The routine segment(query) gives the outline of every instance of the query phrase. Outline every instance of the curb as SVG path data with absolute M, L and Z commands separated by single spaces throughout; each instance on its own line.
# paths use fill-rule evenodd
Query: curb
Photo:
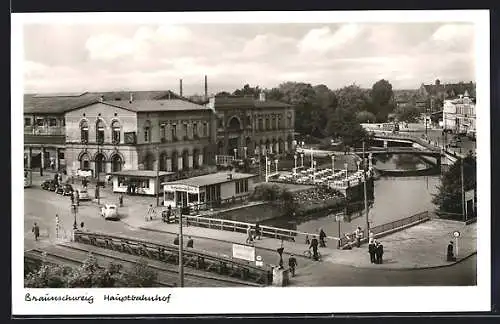
M 410 267 L 394 268 L 378 268 L 374 267 L 358 266 L 354 265 L 342 264 L 343 265 L 359 269 L 383 270 L 388 271 L 410 271 L 421 270 L 436 269 L 450 267 L 460 263 L 464 261 L 477 254 L 477 251 L 474 251 L 463 258 L 455 262 L 452 262 L 445 264 L 434 266 L 428 266 L 416 267 L 408 268 Z

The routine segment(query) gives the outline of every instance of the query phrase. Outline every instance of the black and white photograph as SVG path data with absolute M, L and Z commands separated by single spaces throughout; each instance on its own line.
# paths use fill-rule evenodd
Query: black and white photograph
M 13 309 L 26 314 L 229 313 L 488 310 L 490 285 L 490 150 L 489 11 L 460 11 L 344 12 L 104 13 L 12 14 L 13 53 L 12 62 Z M 409 304 L 400 298 L 405 295 L 415 298 Z M 19 183 L 24 172 L 24 189 Z

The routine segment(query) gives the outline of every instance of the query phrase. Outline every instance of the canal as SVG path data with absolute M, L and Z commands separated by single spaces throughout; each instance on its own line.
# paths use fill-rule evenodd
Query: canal
M 386 223 L 428 210 L 433 210 L 432 198 L 440 182 L 439 176 L 422 176 L 418 177 L 381 177 L 374 182 L 374 199 L 369 203 L 368 214 L 370 226 L 374 226 Z M 317 233 L 320 227 L 330 236 L 338 236 L 338 224 L 335 217 L 329 216 L 327 211 L 308 215 L 300 219 L 279 218 L 264 222 L 268 225 L 294 229 L 305 232 Z M 400 155 L 386 155 L 380 158 L 376 157 L 374 164 L 377 168 L 387 169 L 413 170 L 428 167 L 427 162 L 415 156 L 402 154 Z M 346 215 L 340 225 L 342 233 L 352 233 L 357 227 L 366 228 L 366 215 L 361 203 L 361 208 Z

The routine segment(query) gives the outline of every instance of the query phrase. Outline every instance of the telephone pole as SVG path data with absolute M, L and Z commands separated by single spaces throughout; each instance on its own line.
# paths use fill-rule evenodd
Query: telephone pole
M 179 217 L 179 287 L 184 287 L 184 277 L 183 258 L 183 242 L 182 221 L 182 216 L 183 208 L 180 208 Z
M 160 206 L 159 202 L 160 190 L 159 177 L 160 159 L 159 146 L 157 143 L 156 148 L 157 157 L 156 174 L 156 205 L 157 207 Z
M 363 169 L 364 183 L 363 181 L 364 187 L 364 203 L 366 219 L 367 237 L 368 240 L 369 238 L 370 230 L 369 215 L 367 197 L 367 181 L 366 168 L 367 162 L 365 158 L 365 144 L 364 140 L 362 144 L 363 146 Z
M 460 158 L 461 172 L 461 194 L 462 212 L 462 216 L 464 222 L 466 219 L 465 199 L 464 182 L 464 163 L 463 158 Z

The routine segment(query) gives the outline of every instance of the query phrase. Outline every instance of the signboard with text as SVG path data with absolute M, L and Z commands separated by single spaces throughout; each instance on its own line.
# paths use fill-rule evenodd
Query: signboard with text
M 199 193 L 199 188 L 197 187 L 187 185 L 177 184 L 169 184 L 164 187 L 166 191 L 179 191 L 196 194 Z
M 233 258 L 243 259 L 244 260 L 251 261 L 251 262 L 255 261 L 255 247 L 244 245 L 237 244 L 233 244 L 232 247 L 233 254 Z

